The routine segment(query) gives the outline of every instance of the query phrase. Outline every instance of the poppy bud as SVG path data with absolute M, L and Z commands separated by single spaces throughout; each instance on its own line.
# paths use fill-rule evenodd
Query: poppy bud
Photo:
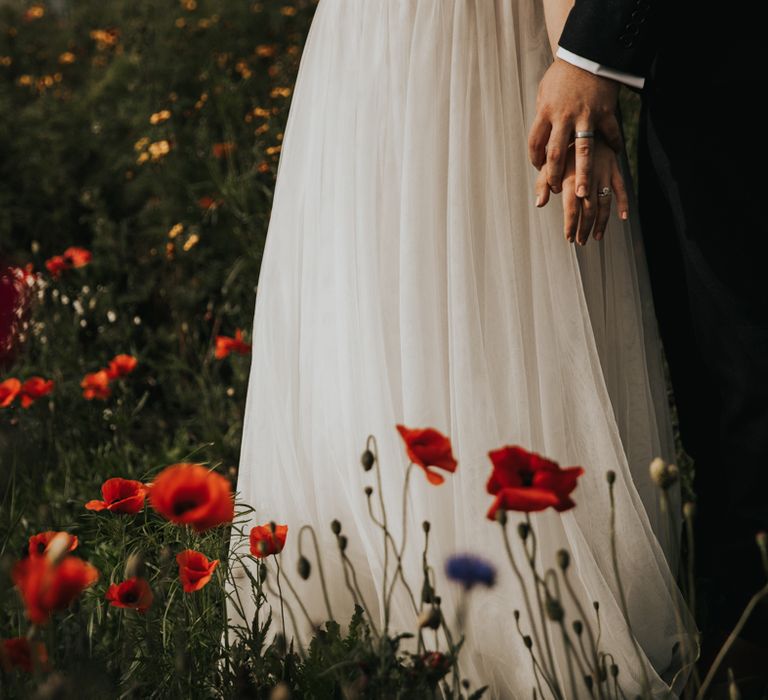
M 764 531 L 759 531 L 756 536 L 756 542 L 760 550 L 762 562 L 764 569 L 768 575 L 768 534 Z
M 519 621 L 520 617 L 520 612 L 518 609 L 514 609 L 513 612 L 514 617 L 516 621 Z
M 373 488 L 370 486 L 366 486 L 364 490 L 365 493 L 367 497 L 370 497 L 371 496 L 373 492 Z
M 341 524 L 339 520 L 335 519 L 331 522 L 331 529 L 334 534 L 338 535 L 341 531 Z
M 578 619 L 573 622 L 572 626 L 574 631 L 577 636 L 581 635 L 583 631 L 583 623 Z
M 615 471 L 612 470 L 608 470 L 606 474 L 606 478 L 608 483 L 612 485 L 615 481 L 616 477 Z
M 281 681 L 276 684 L 270 693 L 269 700 L 291 700 L 291 695 L 289 687 L 285 682 Z
M 471 685 L 469 680 L 465 678 L 466 679 L 462 679 L 461 683 L 464 689 L 467 690 L 470 688 L 470 684 Z
M 569 567 L 570 561 L 570 556 L 568 551 L 564 549 L 560 549 L 557 553 L 557 562 L 559 567 L 564 571 Z
M 371 450 L 367 449 L 362 453 L 361 462 L 363 467 L 365 471 L 369 471 L 372 467 L 374 463 L 375 458 Z
M 53 564 L 57 563 L 68 553 L 71 541 L 71 537 L 65 532 L 58 532 L 51 540 L 48 546 L 47 556 Z
M 557 622 L 561 621 L 565 615 L 561 604 L 557 599 L 547 595 L 545 606 L 546 613 L 550 620 Z
M 502 526 L 506 525 L 507 521 L 507 512 L 503 509 L 499 508 L 495 514 L 495 518 Z
M 532 638 L 528 635 L 524 635 L 523 639 L 525 646 L 529 649 L 531 649 L 533 645 Z
M 132 552 L 129 556 L 126 562 L 124 572 L 124 578 L 127 579 L 131 578 L 144 577 L 145 568 L 143 555 L 139 552 Z
M 530 532 L 530 526 L 525 522 L 521 522 L 518 526 L 518 533 L 521 539 L 524 541 L 526 540 Z
M 594 602 L 593 600 L 593 607 L 596 612 L 598 612 L 600 606 L 599 601 L 595 600 Z
M 309 561 L 305 556 L 301 556 L 298 561 L 298 572 L 301 578 L 305 580 L 309 578 L 311 570 L 311 565 Z
M 612 676 L 612 677 L 616 678 L 618 676 L 619 672 L 619 668 L 617 664 L 614 663 L 610 665 L 610 672 Z
M 652 479 L 656 485 L 665 490 L 674 484 L 678 480 L 679 472 L 675 464 L 668 464 L 658 457 L 651 462 L 650 468 L 650 474 Z
M 425 533 L 429 533 L 430 529 L 430 522 L 426 520 L 422 523 L 423 532 L 424 531 Z
M 741 694 L 739 689 L 736 683 L 732 668 L 728 667 L 727 671 L 728 681 L 728 686 L 729 700 L 741 700 Z
M 339 535 L 338 540 L 339 547 L 342 552 L 346 549 L 348 541 L 346 536 L 344 535 Z
M 590 693 L 593 687 L 593 680 L 591 676 L 589 675 L 585 675 L 584 677 L 584 681 L 587 688 L 590 691 Z
M 427 627 L 434 630 L 439 629 L 441 622 L 441 612 L 439 608 L 431 606 L 421 612 L 418 618 L 419 628 Z

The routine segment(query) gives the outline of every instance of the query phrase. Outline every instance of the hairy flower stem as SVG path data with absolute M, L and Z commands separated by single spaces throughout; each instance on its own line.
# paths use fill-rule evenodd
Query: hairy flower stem
M 686 565 L 687 569 L 688 591 L 688 603 L 689 607 L 695 614 L 696 608 L 695 571 L 695 556 L 693 524 L 694 515 L 691 508 L 684 509 L 685 519 L 685 526 L 688 548 Z M 698 667 L 695 662 L 700 655 L 700 643 L 697 634 L 697 643 L 699 647 L 699 652 L 693 660 L 694 664 L 692 669 L 693 683 L 686 684 L 685 693 L 686 700 L 694 697 L 695 690 L 701 686 L 701 680 Z
M 353 593 L 357 602 L 359 598 L 359 602 L 367 614 L 371 627 L 377 637 L 379 637 L 379 632 L 359 585 L 354 567 L 344 551 L 340 549 L 341 555 L 345 572 L 345 578 L 348 587 Z M 346 571 L 348 565 L 352 577 L 353 589 L 349 584 L 349 580 Z
M 602 691 L 599 675 L 599 665 L 598 648 L 592 628 L 581 603 L 573 588 L 566 570 L 562 570 L 562 576 L 567 590 L 578 611 L 589 638 L 592 660 L 592 664 L 591 668 L 593 677 L 599 700 L 605 700 Z M 586 660 L 587 655 L 580 635 L 579 638 L 579 643 Z
M 683 667 L 687 667 L 689 664 L 694 662 L 693 653 L 689 648 L 679 608 L 677 604 L 673 605 L 676 629 L 680 637 L 680 642 Z M 673 522 L 669 505 L 669 501 L 666 489 L 660 489 L 660 504 L 663 516 L 662 518 L 664 525 L 664 538 L 670 542 Z M 687 688 L 685 692 L 686 697 L 690 696 L 691 690 Z
M 696 700 L 704 700 L 706 693 L 710 686 L 717 670 L 742 630 L 754 609 L 760 602 L 764 598 L 768 597 L 768 583 L 765 586 L 754 594 L 748 603 L 738 621 L 721 648 L 706 675 L 702 685 L 699 690 L 696 696 Z
M 275 553 L 274 557 L 277 569 L 276 578 L 276 582 L 280 603 L 281 621 L 283 637 L 287 642 L 285 626 L 284 601 L 280 581 L 281 570 L 279 558 Z
M 551 669 L 553 682 L 558 692 L 557 696 L 562 698 L 562 693 L 557 680 L 553 654 L 548 629 L 546 622 L 546 615 L 539 588 L 540 584 L 544 589 L 544 593 L 546 597 L 548 593 L 545 582 L 540 577 L 536 569 L 535 561 L 537 546 L 537 542 L 530 518 L 530 514 L 526 512 L 525 516 L 528 529 L 528 536 L 531 541 L 531 553 L 528 552 L 527 544 L 524 540 L 523 546 L 530 568 L 534 577 L 534 581 L 536 596 L 542 627 L 548 661 Z
M 406 542 L 407 520 L 407 496 L 410 477 L 414 464 L 410 462 L 406 472 L 403 489 L 402 512 L 402 530 L 401 545 L 399 549 L 396 553 L 397 564 L 395 572 L 393 576 L 389 591 L 385 599 L 385 620 L 389 621 L 389 613 L 391 606 L 391 600 L 398 575 L 410 593 L 412 601 L 414 605 L 415 612 L 419 612 L 415 600 L 405 580 L 402 565 L 402 559 Z
M 506 523 L 501 523 L 501 526 L 505 548 L 514 572 L 520 584 L 526 609 L 531 627 L 535 643 L 538 649 L 543 649 L 540 640 L 536 624 L 524 579 L 516 563 L 511 547 L 506 527 Z M 551 671 L 548 668 L 545 677 L 549 686 L 549 681 L 547 677 Z M 554 667 L 551 672 L 554 673 Z
M 374 435 L 369 435 L 366 445 L 368 449 L 373 445 L 374 462 L 381 513 L 381 520 L 383 533 L 384 555 L 383 576 L 382 591 L 384 607 L 384 633 L 388 632 L 389 620 L 389 610 L 385 601 L 386 597 L 389 561 L 388 560 L 389 552 L 387 543 L 389 535 L 387 516 L 383 492 L 379 460 L 378 446 Z M 393 549 L 396 549 L 393 542 Z
M 571 657 L 572 651 L 572 647 L 567 630 L 564 623 L 564 614 L 557 621 L 561 629 L 561 633 L 564 651 L 566 655 L 569 678 L 573 694 L 573 700 L 578 700 L 579 696 L 573 670 L 573 661 Z M 554 570 L 550 569 L 545 574 L 545 582 L 551 578 L 552 582 L 552 586 L 555 592 L 555 599 L 559 603 L 562 599 L 558 580 Z M 581 661 L 576 657 L 577 663 Z
M 536 686 L 539 694 L 543 700 L 546 697 L 543 691 L 539 677 L 541 674 L 554 696 L 554 692 L 547 676 L 536 658 L 533 649 L 533 644 L 526 643 L 526 636 L 521 630 L 518 611 L 515 611 L 515 622 L 518 633 L 523 640 L 531 658 Z M 536 689 L 534 689 L 534 699 L 536 696 Z
M 368 499 L 368 506 L 369 514 L 374 523 L 383 530 L 385 538 L 385 549 L 388 541 L 396 558 L 398 557 L 397 546 L 391 534 L 385 525 L 374 516 L 370 499 Z M 401 565 L 396 571 L 399 575 L 401 581 L 408 593 L 415 613 L 418 614 L 420 609 L 416 602 L 416 599 L 410 586 L 405 578 Z M 386 556 L 385 558 L 385 566 L 386 564 Z
M 297 641 L 302 659 L 306 658 L 306 653 L 299 637 L 299 628 L 293 611 L 291 607 L 288 603 L 285 603 L 285 607 L 288 612 L 295 633 L 292 638 Z M 282 595 L 280 592 L 276 591 L 267 583 L 267 590 L 274 595 L 280 597 L 281 603 L 281 613 L 283 602 Z M 285 642 L 285 651 L 287 654 L 288 648 L 288 640 L 283 630 L 283 638 Z
M 302 551 L 301 544 L 302 540 L 302 536 L 305 530 L 309 531 L 313 541 L 320 580 L 326 608 L 329 620 L 334 619 L 329 597 L 326 580 L 322 563 L 322 559 L 315 531 L 311 525 L 306 524 L 301 527 L 298 535 L 299 545 L 299 550 L 300 556 Z
M 626 598 L 620 575 L 618 563 L 615 521 L 616 510 L 615 506 L 614 483 L 613 479 L 609 479 L 610 511 L 610 536 L 611 556 L 613 565 L 614 573 L 619 591 L 621 607 L 636 656 L 643 675 L 643 695 L 652 700 L 650 681 L 645 663 L 640 650 L 639 646 L 632 629 Z

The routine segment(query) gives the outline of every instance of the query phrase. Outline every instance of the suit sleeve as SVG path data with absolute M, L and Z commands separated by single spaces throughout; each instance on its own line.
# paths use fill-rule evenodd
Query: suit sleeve
M 667 0 L 575 0 L 575 4 L 568 15 L 558 45 L 572 53 L 612 69 L 643 77 L 647 76 L 658 47 L 658 4 Z

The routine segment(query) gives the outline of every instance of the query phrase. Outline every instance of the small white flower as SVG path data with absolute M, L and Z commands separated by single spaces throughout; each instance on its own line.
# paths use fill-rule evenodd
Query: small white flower
M 107 318 L 110 323 L 114 323 L 116 320 L 117 316 L 115 312 L 115 311 L 110 309 L 106 314 Z

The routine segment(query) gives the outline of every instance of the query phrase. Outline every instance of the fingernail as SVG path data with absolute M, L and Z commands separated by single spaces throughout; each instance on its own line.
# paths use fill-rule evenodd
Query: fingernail
M 587 192 L 586 193 L 586 188 L 584 185 L 580 185 L 577 190 L 577 195 L 578 197 L 582 197 L 586 196 Z
M 625 210 L 620 213 L 620 218 L 623 220 L 627 220 L 628 218 L 628 212 Z
M 551 189 L 552 192 L 556 194 L 560 193 L 561 189 L 562 188 L 558 185 L 552 185 L 550 189 Z
M 542 196 L 541 194 L 537 194 L 535 202 L 535 206 L 540 208 L 542 200 Z

